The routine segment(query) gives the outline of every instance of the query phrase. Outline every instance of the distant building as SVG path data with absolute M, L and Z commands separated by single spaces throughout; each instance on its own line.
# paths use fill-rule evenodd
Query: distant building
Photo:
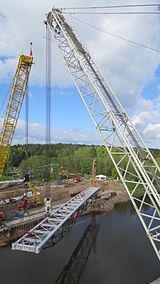
M 107 179 L 106 175 L 97 175 L 96 178 L 97 181 L 106 181 Z

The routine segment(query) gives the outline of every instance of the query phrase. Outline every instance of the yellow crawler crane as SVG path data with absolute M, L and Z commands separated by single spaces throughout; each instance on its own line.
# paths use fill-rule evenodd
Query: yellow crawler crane
M 30 55 L 28 56 L 24 55 L 20 55 L 16 72 L 13 81 L 9 100 L 6 113 L 4 120 L 2 129 L 0 137 L 0 177 L 2 176 L 4 169 L 4 168 L 9 152 L 13 137 L 17 123 L 19 115 L 23 101 L 26 91 L 31 67 L 33 63 L 32 50 L 30 50 Z

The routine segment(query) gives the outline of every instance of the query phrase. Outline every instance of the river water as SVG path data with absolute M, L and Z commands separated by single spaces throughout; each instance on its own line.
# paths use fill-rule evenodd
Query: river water
M 70 284 L 74 283 L 85 284 L 147 284 L 160 276 L 160 264 L 147 238 L 135 212 L 129 202 L 117 206 L 113 211 L 103 214 L 96 215 L 96 223 L 99 227 L 96 234 L 92 233 L 93 237 L 91 249 L 86 257 L 85 252 L 84 241 L 81 246 L 80 242 L 85 240 L 84 232 L 88 229 L 91 222 L 90 216 L 80 218 L 78 222 L 66 236 L 58 243 L 53 247 L 43 250 L 39 255 L 17 251 L 13 251 L 8 247 L 0 249 L 0 284 L 45 284 L 66 283 Z M 67 275 L 72 274 L 72 280 L 57 281 L 59 275 L 63 273 L 64 268 L 72 257 L 72 267 L 67 267 Z M 78 243 L 78 251 L 74 252 Z M 86 246 L 89 248 L 89 241 Z M 79 278 L 78 282 L 74 281 Z

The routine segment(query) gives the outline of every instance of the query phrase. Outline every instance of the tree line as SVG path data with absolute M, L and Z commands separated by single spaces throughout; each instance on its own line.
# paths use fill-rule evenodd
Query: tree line
M 5 171 L 5 175 L 9 176 L 20 175 L 22 178 L 27 171 L 31 171 L 36 178 L 41 179 L 45 179 L 49 174 L 53 180 L 64 177 L 69 177 L 74 171 L 71 164 L 70 160 L 72 160 L 78 174 L 84 177 L 89 178 L 91 175 L 92 167 L 92 163 L 95 158 L 96 161 L 97 174 L 103 174 L 109 177 L 116 178 L 118 175 L 104 146 L 91 145 L 65 144 L 60 143 L 58 144 L 53 144 L 47 145 L 43 144 L 15 145 L 11 147 L 10 153 L 6 164 Z M 151 151 L 154 156 L 160 165 L 160 150 L 156 149 L 151 149 Z

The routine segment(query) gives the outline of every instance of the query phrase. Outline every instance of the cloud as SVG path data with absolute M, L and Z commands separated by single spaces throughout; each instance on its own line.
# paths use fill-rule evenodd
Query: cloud
M 132 121 L 137 130 L 139 131 L 142 137 L 148 146 L 152 148 L 159 148 L 160 142 L 160 125 L 159 121 L 160 113 L 160 95 L 159 97 L 155 99 L 152 101 L 148 99 L 143 99 L 139 100 L 138 107 L 135 113 L 132 118 Z
M 160 54 L 155 52 L 144 49 L 90 28 L 73 20 L 70 16 L 66 16 L 67 20 L 72 26 L 78 36 L 87 47 L 91 55 L 104 76 L 117 94 L 125 108 L 132 114 L 133 121 L 136 126 L 144 138 L 148 137 L 149 130 L 149 125 L 158 125 L 160 106 L 160 98 L 156 101 L 154 100 L 155 107 L 152 100 L 143 100 L 141 93 L 144 88 L 155 79 L 155 72 L 159 66 L 160 60 Z M 33 86 L 45 86 L 45 26 L 43 22 L 46 13 L 51 10 L 53 4 L 53 0 L 41 0 L 37 1 L 25 0 L 23 2 L 19 0 L 0 0 L 0 8 L 1 12 L 0 17 L 1 26 L 0 41 L 0 84 L 6 82 L 11 82 L 17 63 L 17 58 L 21 52 L 29 53 L 29 43 L 33 41 L 34 66 L 33 64 L 29 83 Z M 159 16 L 121 15 L 102 15 L 100 16 L 75 16 L 81 19 L 104 30 L 158 49 L 160 45 L 159 26 Z M 59 89 L 72 84 L 66 68 L 59 51 L 54 41 L 52 43 L 52 85 L 59 86 Z M 70 6 L 97 5 L 97 1 L 93 0 L 84 1 L 76 0 L 76 5 L 74 0 L 67 1 L 61 0 L 55 0 L 54 5 L 59 7 Z M 41 134 L 43 128 L 39 123 L 31 126 L 36 133 L 30 135 L 34 142 L 43 140 Z M 76 131 L 77 141 L 89 141 L 92 137 L 94 142 L 94 135 Z M 57 130 L 57 135 L 60 135 L 61 139 L 67 140 L 67 136 L 75 139 L 72 135 L 74 131 L 68 129 L 66 135 L 64 130 Z M 110 0 L 110 5 L 115 4 L 114 0 Z M 101 5 L 106 4 L 106 1 L 101 1 Z M 17 130 L 16 135 L 21 135 Z M 133 0 L 129 4 L 137 2 Z M 148 3 L 151 1 L 147 0 L 144 3 Z M 122 2 L 127 4 L 127 0 Z M 61 96 L 65 93 L 61 91 Z M 19 125 L 18 127 L 24 128 Z
M 52 143 L 63 143 L 84 144 L 89 144 L 87 145 L 96 144 L 101 144 L 101 141 L 99 137 L 98 133 L 94 132 L 84 131 L 77 128 L 69 129 L 71 128 L 66 128 L 62 129 L 52 129 L 50 133 L 51 138 L 50 141 Z M 46 129 L 44 125 L 37 123 L 29 123 L 28 126 L 28 136 L 26 139 L 25 134 L 25 129 L 26 125 L 25 121 L 21 120 L 18 120 L 17 126 L 15 132 L 12 143 L 13 145 L 18 144 L 26 144 L 26 142 L 36 144 L 42 144 L 46 143 L 46 136 L 45 138 Z M 3 120 L 4 119 L 0 118 L 0 131 L 1 131 Z
M 152 120 L 152 121 L 156 119 L 158 115 L 157 111 L 154 106 L 156 104 L 150 100 L 144 99 L 139 99 L 137 106 L 136 112 L 135 113 L 132 118 L 132 121 L 135 127 L 141 131 L 142 129 L 143 131 L 145 126 Z
M 153 115 L 152 117 L 153 113 L 149 113 L 148 111 L 142 111 L 140 112 L 136 115 L 134 116 L 133 120 L 132 120 L 137 129 L 144 128 L 153 117 Z
M 6 21 L 6 17 L 0 12 L 0 22 L 5 21 Z
M 11 76 L 12 77 L 15 70 L 15 66 L 17 63 L 17 58 L 5 58 L 0 60 L 0 66 L 1 82 L 6 83 L 7 81 L 7 83 L 11 80 Z
M 87 144 L 89 145 L 92 144 L 101 144 L 100 138 L 99 137 L 97 133 L 83 131 L 79 129 L 52 129 L 51 132 L 51 143 L 60 143 L 58 142 L 65 143 L 66 143 Z M 31 143 L 37 143 L 44 144 L 45 142 L 45 130 L 46 132 L 45 126 L 37 123 L 29 123 L 28 129 L 29 128 L 28 138 L 28 142 Z M 25 134 L 25 122 L 19 119 L 16 129 L 13 141 L 13 144 L 24 144 L 26 143 Z
M 160 56 L 157 52 L 152 52 L 117 39 L 110 36 L 103 35 L 103 37 L 100 32 L 96 36 L 98 44 L 94 47 L 92 42 L 92 51 L 94 52 L 94 56 L 96 60 L 102 68 L 103 72 L 113 88 L 125 106 L 130 108 L 138 102 L 141 92 L 146 84 L 149 84 L 154 78 L 154 71 L 158 68 L 160 60 Z M 127 16 L 119 17 L 111 16 L 101 20 L 101 27 L 113 33 L 141 43 L 145 43 L 150 46 L 155 46 L 155 48 L 159 48 L 159 32 L 158 21 L 154 23 L 153 18 L 139 17 L 131 17 Z M 100 53 L 100 47 L 103 47 Z
M 72 24 L 74 29 L 87 47 L 97 63 L 103 71 L 103 73 L 114 89 L 129 106 L 133 102 L 146 83 L 154 77 L 154 72 L 158 65 L 160 57 L 157 53 L 149 51 L 122 41 L 82 25 L 68 17 L 68 21 Z M 31 80 L 31 84 L 45 84 L 45 28 L 43 21 L 47 12 L 51 10 L 53 3 L 51 0 L 46 0 L 45 2 L 41 0 L 37 3 L 30 0 L 25 1 L 15 0 L 14 2 L 10 0 L 6 1 L 0 0 L 1 10 L 8 22 L 2 23 L 0 41 L 1 56 L 11 56 L 17 57 L 21 51 L 28 52 L 29 46 L 29 42 L 33 41 L 34 60 L 35 64 L 32 69 Z M 158 16 L 126 16 L 104 15 L 105 16 L 80 17 L 90 23 L 103 29 L 127 38 L 141 42 L 157 48 L 160 46 L 159 33 L 159 20 Z M 57 49 L 54 41 L 53 46 L 53 58 L 52 60 L 53 72 L 52 83 L 60 85 L 66 85 L 71 83 L 62 59 Z M 54 1 L 54 5 L 66 7 L 66 1 Z M 11 73 L 13 72 L 12 59 L 8 59 L 5 63 L 8 67 L 11 63 Z M 7 73 L 4 66 L 4 72 L 0 74 L 0 80 L 4 79 Z M 75 1 L 68 1 L 67 6 L 75 6 Z M 76 6 L 82 6 L 81 1 L 76 1 Z M 92 1 L 92 5 L 97 5 L 97 1 Z M 90 0 L 87 5 L 91 5 Z M 110 4 L 115 3 L 112 0 Z M 14 64 L 16 67 L 16 60 Z
M 148 145 L 149 146 L 152 148 L 159 148 L 160 146 L 160 123 L 155 124 L 149 123 L 145 129 L 144 128 L 143 134 Z

